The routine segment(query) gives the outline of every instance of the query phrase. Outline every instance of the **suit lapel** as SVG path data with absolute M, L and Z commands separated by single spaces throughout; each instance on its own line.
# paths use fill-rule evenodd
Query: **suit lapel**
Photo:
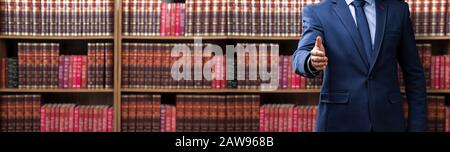
M 375 41 L 374 46 L 375 44 L 374 51 L 374 56 L 372 64 L 370 67 L 369 73 L 371 72 L 377 61 L 378 56 L 380 52 L 381 46 L 383 42 L 383 39 L 385 31 L 386 21 L 388 10 L 388 5 L 385 5 L 384 0 L 376 0 L 376 30 Z
M 335 5 L 334 10 L 338 16 L 341 22 L 345 27 L 345 28 L 350 35 L 352 40 L 355 45 L 360 56 L 368 69 L 369 69 L 369 65 L 367 56 L 365 52 L 364 51 L 361 38 L 359 33 L 358 32 L 355 22 L 347 5 L 345 1 L 343 0 L 334 0 Z

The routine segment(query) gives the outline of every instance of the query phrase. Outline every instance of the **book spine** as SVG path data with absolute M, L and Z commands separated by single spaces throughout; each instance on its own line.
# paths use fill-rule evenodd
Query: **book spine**
M 113 76 L 114 70 L 114 57 L 113 46 L 111 43 L 107 43 L 105 46 L 105 88 L 112 88 L 113 86 L 113 82 L 114 74 Z
M 113 127 L 114 123 L 113 118 L 113 109 L 114 108 L 111 107 L 107 108 L 107 125 L 106 132 L 113 132 Z
M 47 115 L 46 109 L 47 111 L 47 105 L 43 105 L 40 110 L 40 132 L 48 132 L 46 124 L 47 124 L 46 120 L 48 120 L 47 117 L 46 113 Z
M 121 105 L 120 109 L 121 119 L 120 123 L 121 127 L 121 131 L 124 132 L 129 132 L 128 126 L 129 124 L 128 120 L 129 118 L 128 112 L 129 110 L 129 100 L 130 96 L 128 95 L 122 95 L 121 100 Z

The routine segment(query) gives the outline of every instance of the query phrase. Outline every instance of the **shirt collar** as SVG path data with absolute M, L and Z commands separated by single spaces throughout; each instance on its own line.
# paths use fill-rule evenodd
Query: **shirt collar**
M 368 5 L 371 5 L 374 1 L 375 0 L 365 0 Z M 349 5 L 355 0 L 345 0 L 347 4 L 348 5 Z

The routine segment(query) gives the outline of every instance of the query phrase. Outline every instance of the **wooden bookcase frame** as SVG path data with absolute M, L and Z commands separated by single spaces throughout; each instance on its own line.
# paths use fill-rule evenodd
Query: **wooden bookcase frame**
M 176 42 L 191 42 L 196 36 L 177 37 L 173 36 L 122 36 L 122 0 L 114 0 L 114 32 L 112 36 L 55 36 L 51 37 L 45 36 L 10 36 L 0 35 L 0 58 L 7 57 L 7 45 L 11 45 L 6 41 L 13 40 L 50 40 L 69 41 L 92 40 L 111 40 L 114 44 L 114 87 L 111 89 L 13 89 L 9 88 L 5 89 L 0 89 L 0 94 L 11 93 L 58 93 L 77 94 L 84 93 L 88 94 L 109 93 L 113 94 L 113 99 L 112 103 L 114 110 L 114 132 L 120 132 L 120 116 L 121 94 L 124 93 L 151 93 L 160 94 L 170 93 L 174 94 L 178 93 L 195 94 L 202 93 L 206 94 L 210 93 L 215 94 L 238 93 L 240 94 L 245 93 L 270 95 L 274 94 L 293 95 L 298 94 L 316 96 L 320 93 L 320 89 L 281 89 L 274 91 L 261 91 L 257 89 L 135 89 L 121 88 L 121 48 L 123 40 L 130 41 L 137 40 L 156 41 L 166 40 Z M 300 37 L 262 37 L 240 36 L 203 36 L 202 40 L 212 40 L 225 41 L 229 40 L 236 41 L 282 41 L 296 46 Z M 446 44 L 446 50 L 450 51 L 450 36 L 440 36 L 438 37 L 416 37 L 416 40 L 420 43 L 421 41 L 434 43 L 435 42 Z M 442 94 L 446 95 L 450 94 L 450 89 L 445 90 L 428 90 L 427 94 Z M 450 53 L 450 52 L 442 52 L 445 53 Z

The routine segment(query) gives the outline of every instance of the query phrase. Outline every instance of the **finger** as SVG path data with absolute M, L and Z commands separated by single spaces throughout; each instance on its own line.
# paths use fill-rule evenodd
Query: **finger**
M 312 62 L 312 65 L 316 67 L 327 66 L 328 62 Z
M 327 66 L 327 63 L 325 62 L 323 63 L 312 63 L 312 64 L 316 69 L 319 68 Z
M 323 41 L 321 37 L 322 36 L 317 36 L 316 38 L 315 47 L 316 47 L 322 52 L 324 52 L 324 56 L 326 54 L 325 51 L 325 49 L 323 45 Z
M 311 53 L 312 55 L 317 56 L 321 56 L 321 57 L 325 56 L 325 52 L 321 50 L 316 47 L 311 51 Z
M 320 48 L 322 45 L 322 38 L 319 36 L 316 37 L 315 46 Z
M 324 57 L 312 56 L 311 59 L 313 62 L 324 62 L 328 61 L 327 57 Z

